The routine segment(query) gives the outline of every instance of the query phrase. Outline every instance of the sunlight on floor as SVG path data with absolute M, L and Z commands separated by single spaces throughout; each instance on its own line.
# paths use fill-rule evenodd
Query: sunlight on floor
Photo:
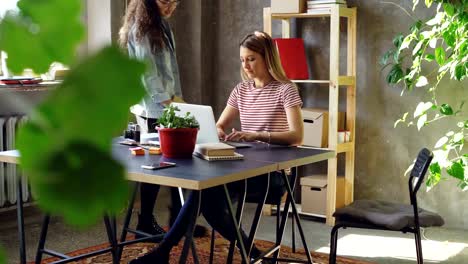
M 414 239 L 410 238 L 388 237 L 383 236 L 365 235 L 350 234 L 338 239 L 338 255 L 376 258 L 381 257 L 387 257 L 411 260 L 416 260 L 416 252 Z M 463 249 L 468 247 L 468 244 L 445 241 L 422 240 L 423 256 L 425 260 L 432 262 L 437 262 L 444 261 L 460 253 Z M 318 252 L 329 253 L 330 249 L 329 247 L 322 247 L 317 250 Z

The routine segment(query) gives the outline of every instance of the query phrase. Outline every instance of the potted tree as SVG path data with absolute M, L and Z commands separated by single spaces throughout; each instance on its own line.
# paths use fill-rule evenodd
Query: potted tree
M 181 111 L 175 106 L 169 105 L 164 110 L 162 115 L 157 122 L 157 129 L 159 133 L 162 155 L 168 158 L 186 158 L 191 157 L 194 150 L 199 126 L 199 124 L 195 117 L 188 112 L 183 116 L 176 115 L 176 111 Z

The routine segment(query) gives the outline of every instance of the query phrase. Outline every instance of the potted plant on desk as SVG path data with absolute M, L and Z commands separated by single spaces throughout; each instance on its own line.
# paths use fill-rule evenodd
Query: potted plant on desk
M 175 106 L 169 105 L 164 110 L 162 115 L 157 122 L 157 129 L 159 132 L 159 137 L 163 156 L 170 158 L 187 158 L 191 157 L 195 146 L 199 125 L 198 121 L 196 120 L 194 116 L 187 112 L 185 116 L 180 116 L 176 115 L 176 111 L 181 111 Z

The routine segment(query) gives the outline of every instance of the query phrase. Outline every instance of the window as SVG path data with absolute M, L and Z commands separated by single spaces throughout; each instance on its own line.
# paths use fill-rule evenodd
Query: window
M 0 7 L 0 20 L 3 18 L 7 11 L 17 12 L 17 2 L 20 0 L 1 0 Z M 6 75 L 6 68 L 5 61 L 6 55 L 4 52 L 0 51 L 0 76 Z
M 0 4 L 0 19 L 3 17 L 8 10 L 16 11 L 17 9 L 17 2 L 20 0 L 2 0 Z

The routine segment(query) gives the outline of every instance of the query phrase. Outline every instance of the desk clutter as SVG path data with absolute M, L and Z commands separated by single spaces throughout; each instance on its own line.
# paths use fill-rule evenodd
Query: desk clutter
M 37 78 L 19 77 L 14 77 L 12 78 L 8 78 L 0 79 L 0 84 L 9 85 L 32 85 L 41 83 L 43 81 L 41 78 Z
M 210 161 L 217 160 L 236 160 L 243 159 L 243 155 L 235 152 L 235 147 L 229 145 L 225 143 L 219 142 L 217 143 L 204 143 L 195 145 L 194 156 Z
M 137 156 L 146 154 L 145 149 L 149 151 L 147 152 L 151 155 L 161 155 L 162 153 L 161 149 L 158 147 L 143 147 L 137 146 L 139 147 L 134 147 L 129 149 L 131 152 L 131 154 Z

